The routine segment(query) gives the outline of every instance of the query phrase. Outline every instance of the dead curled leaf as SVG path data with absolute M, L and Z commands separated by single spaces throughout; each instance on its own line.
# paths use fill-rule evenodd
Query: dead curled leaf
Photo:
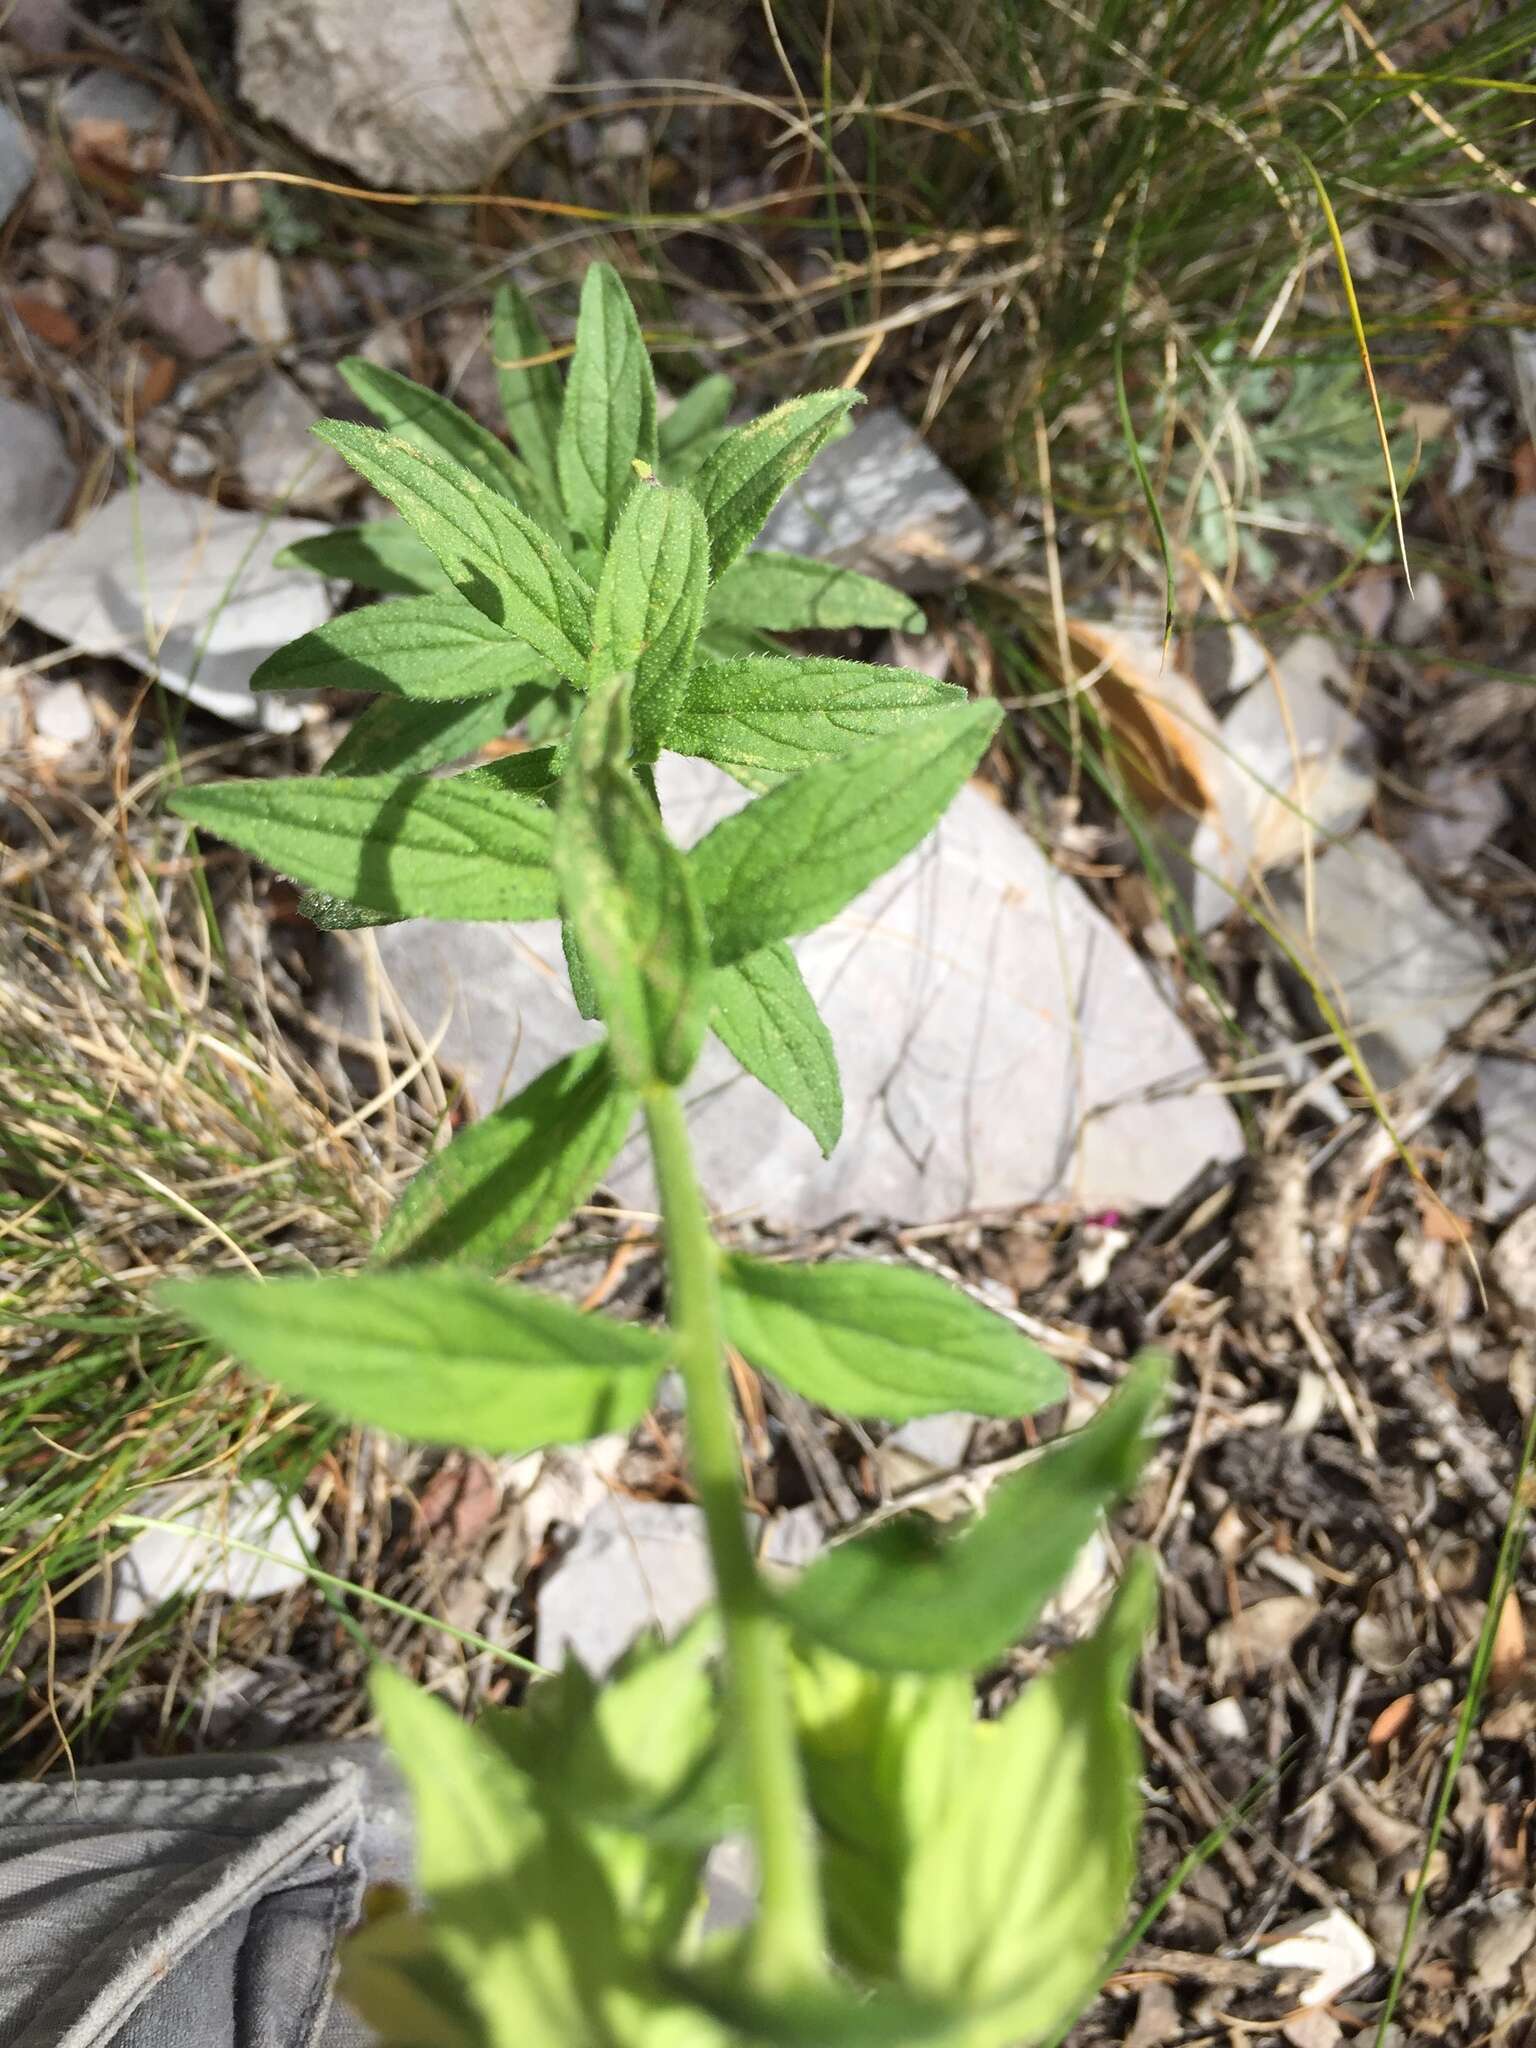
M 1066 629 L 1079 680 L 1091 677 L 1092 700 L 1116 744 L 1122 768 L 1141 803 L 1153 808 L 1168 805 L 1198 819 L 1218 807 L 1211 781 L 1210 715 L 1197 689 L 1188 679 L 1164 666 L 1156 642 L 1122 628 L 1072 619 Z
M 1280 1595 L 1259 1600 L 1243 1610 L 1240 1615 L 1215 1627 L 1207 1637 L 1207 1653 L 1215 1686 L 1222 1687 L 1234 1676 L 1257 1676 L 1284 1660 L 1320 1611 L 1318 1601 L 1301 1595 Z
M 1368 1747 L 1374 1753 L 1382 1752 L 1401 1736 L 1413 1717 L 1416 1703 L 1413 1694 L 1401 1694 L 1382 1709 L 1373 1722 L 1367 1736 Z
M 1527 1647 L 1523 1613 L 1518 1593 L 1512 1586 L 1505 1596 L 1494 1635 L 1489 1666 L 1488 1685 L 1490 1696 L 1496 1700 L 1516 1690 L 1525 1676 Z

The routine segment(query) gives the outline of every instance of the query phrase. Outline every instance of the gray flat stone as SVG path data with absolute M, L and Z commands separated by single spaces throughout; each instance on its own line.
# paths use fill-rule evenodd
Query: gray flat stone
M 1210 1161 L 1240 1154 L 1241 1128 L 1224 1098 L 1207 1089 L 1204 1059 L 1141 961 L 1075 883 L 1055 870 L 1012 818 L 974 787 L 963 791 L 932 838 L 795 951 L 839 1051 L 846 1101 L 844 1138 L 829 1162 L 783 1107 L 711 1040 L 685 1090 L 704 1187 L 718 1210 L 798 1228 L 858 1212 L 906 1223 L 936 1221 L 980 1208 L 1072 1199 L 1090 1207 L 1138 1208 L 1167 1201 Z M 474 1108 L 483 1113 L 597 1030 L 574 1012 L 554 924 L 510 926 L 410 922 L 369 934 L 407 1013 L 466 1082 Z M 665 756 L 659 779 L 671 830 L 687 843 L 747 796 L 708 765 Z M 337 993 L 347 1029 L 367 1029 L 356 940 L 336 940 Z M 632 1139 L 608 1181 L 623 1201 L 649 1209 L 654 1203 L 643 1147 Z
M 35 155 L 30 137 L 25 127 L 4 105 L 0 103 L 0 224 L 6 220 L 29 188 L 35 174 Z
M 258 1479 L 220 1493 L 192 1485 L 151 1490 L 131 1502 L 131 1512 L 177 1525 L 175 1529 L 148 1529 L 138 1533 L 112 1567 L 110 1619 L 120 1623 L 138 1620 L 178 1594 L 202 1587 L 241 1600 L 261 1599 L 303 1587 L 315 1532 L 303 1502 L 287 1502 L 272 1483 Z M 266 1552 L 260 1558 L 228 1546 L 219 1539 L 226 1536 Z
M 1432 569 L 1419 570 L 1412 595 L 1405 590 L 1395 606 L 1390 627 L 1390 636 L 1397 645 L 1414 648 L 1425 644 L 1439 628 L 1447 608 L 1447 592 L 1442 578 Z
M 643 1631 L 655 1627 L 668 1641 L 677 1635 L 712 1597 L 713 1585 L 703 1514 L 699 1508 L 609 1496 L 593 1508 L 569 1553 L 548 1574 L 539 1590 L 535 1661 L 556 1670 L 572 1655 L 594 1676 L 605 1675 Z
M 153 267 L 144 276 L 133 299 L 136 312 L 163 340 L 192 361 L 209 361 L 233 347 L 240 338 L 235 326 L 212 311 L 187 265 L 168 260 Z
M 1402 841 L 1408 854 L 1433 871 L 1449 875 L 1458 873 L 1508 820 L 1512 808 L 1500 779 L 1481 768 L 1463 763 L 1445 763 L 1430 771 L 1422 789 L 1430 807 L 1413 809 Z
M 1190 851 L 1194 865 L 1193 910 L 1198 929 L 1207 930 L 1233 911 L 1233 896 L 1217 875 L 1246 892 L 1266 873 L 1295 864 L 1331 837 L 1352 831 L 1363 819 L 1375 792 L 1374 752 L 1368 731 L 1342 700 L 1350 681 L 1332 646 L 1318 635 L 1304 634 L 1292 642 L 1266 672 L 1245 690 L 1220 725 L 1220 749 L 1226 769 L 1221 786 L 1236 796 L 1221 819 L 1202 824 Z
M 1452 917 L 1431 899 L 1396 848 L 1367 832 L 1321 853 L 1314 863 L 1315 930 L 1308 932 L 1300 876 L 1279 877 L 1273 887 L 1288 939 L 1340 1007 L 1378 1083 L 1393 1086 L 1421 1068 L 1485 998 L 1496 961 L 1490 939 L 1464 917 Z M 1301 994 L 1302 1007 L 1310 1012 L 1310 999 Z
M 173 130 L 176 118 L 173 105 L 146 82 L 122 72 L 103 68 L 85 72 L 60 95 L 59 111 L 67 126 L 82 120 L 122 123 L 130 135 L 139 136 Z
M 15 0 L 5 14 L 4 29 L 6 39 L 18 43 L 27 51 L 42 53 L 57 53 L 67 49 L 76 26 L 69 0 Z
M 281 269 L 272 253 L 253 244 L 219 252 L 207 260 L 202 294 L 210 311 L 259 347 L 274 349 L 285 347 L 293 339 Z
M 814 556 L 918 592 L 947 589 L 987 555 L 991 542 L 990 524 L 967 490 L 896 411 L 879 407 L 857 416 L 853 431 L 825 448 L 772 512 L 756 545 Z
M 74 488 L 76 473 L 54 419 L 40 410 L 0 394 L 0 576 L 31 545 L 49 532 L 64 512 Z
M 1498 552 L 1495 559 L 1496 577 L 1500 599 L 1508 606 L 1521 609 L 1536 608 L 1536 495 L 1523 495 L 1507 501 L 1494 517 L 1493 526 Z
M 316 405 L 297 384 L 277 370 L 264 376 L 239 409 L 235 424 L 241 481 L 256 501 L 300 511 L 332 512 L 357 486 L 357 476 L 336 451 L 315 437 L 311 430 L 319 415 Z
M 568 59 L 576 0 L 417 0 L 409 7 L 379 6 L 375 0 L 242 0 L 237 39 L 240 91 L 254 108 L 327 157 L 338 159 L 373 183 L 422 191 L 476 185 L 500 165 L 516 141 L 518 122 L 555 80 Z
M 271 559 L 283 546 L 328 530 L 318 522 L 228 510 L 144 476 L 136 489 L 117 492 L 75 529 L 43 538 L 0 572 L 0 590 L 32 624 L 81 651 L 123 659 L 193 702 L 230 719 L 276 731 L 296 730 L 302 715 L 296 704 L 275 693 L 257 697 L 247 687 L 254 668 L 278 647 L 324 622 L 331 607 L 324 582 L 301 571 L 276 571 Z
M 1495 1287 L 1515 1312 L 1518 1320 L 1529 1331 L 1536 1331 L 1536 1208 L 1528 1208 L 1514 1218 L 1501 1233 L 1493 1247 L 1488 1262 L 1489 1276 Z
M 1478 1104 L 1483 1133 L 1486 1176 L 1483 1213 L 1492 1220 L 1502 1221 L 1528 1205 L 1536 1196 L 1536 1019 L 1533 1015 L 1515 1033 L 1515 1043 L 1531 1055 L 1530 1059 L 1488 1054 L 1479 1059 L 1477 1074 Z
M 961 1465 L 978 1420 L 975 1415 L 957 1411 L 921 1416 L 901 1425 L 885 1441 L 887 1447 L 893 1446 L 939 1470 L 953 1470 Z

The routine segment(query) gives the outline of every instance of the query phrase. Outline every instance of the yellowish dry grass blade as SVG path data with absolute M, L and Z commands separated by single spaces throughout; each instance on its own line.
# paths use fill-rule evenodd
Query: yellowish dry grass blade
M 1366 381 L 1382 455 L 1390 495 L 1397 538 L 1408 591 L 1411 596 L 1413 589 L 1399 494 L 1394 471 L 1388 434 L 1380 401 L 1364 325 L 1342 232 L 1327 190 L 1315 165 L 1303 154 L 1302 159 L 1318 196 L 1342 281 L 1351 325 Z

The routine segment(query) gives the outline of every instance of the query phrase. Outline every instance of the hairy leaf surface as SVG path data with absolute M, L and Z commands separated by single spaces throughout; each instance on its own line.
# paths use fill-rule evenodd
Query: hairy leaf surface
M 774 631 L 831 630 L 861 627 L 920 633 L 926 628 L 924 614 L 908 595 L 872 578 L 828 562 L 791 553 L 753 549 L 734 562 L 710 592 L 707 619 L 711 627 L 736 626 Z
M 591 643 L 592 591 L 550 537 L 491 486 L 397 436 L 344 422 L 324 422 L 316 431 L 396 507 L 437 556 L 459 592 L 508 633 L 526 642 L 566 677 L 584 681 Z
M 592 693 L 573 738 L 571 764 L 562 783 L 555 854 L 563 904 L 609 1032 L 615 1066 L 628 1083 L 641 1088 L 658 1081 L 675 1085 L 690 1071 L 707 1024 L 710 980 L 708 939 L 686 857 L 668 838 L 654 804 L 641 789 L 628 765 L 627 678 L 618 678 Z
M 864 744 L 965 704 L 964 693 L 954 686 L 907 670 L 833 659 L 751 655 L 739 659 L 697 662 L 688 677 L 664 741 L 669 751 L 713 761 L 752 787 L 763 788 L 820 761 L 839 758 Z
M 657 458 L 656 393 L 651 365 L 632 306 L 616 272 L 607 264 L 593 263 L 584 275 L 574 352 L 567 377 L 558 445 L 558 466 L 565 509 L 575 529 L 597 549 L 606 549 L 636 478 L 635 462 L 654 468 Z
M 458 789 L 452 779 L 324 776 L 262 783 L 254 781 L 208 784 L 174 793 L 171 808 L 310 887 L 373 910 L 394 914 L 464 920 L 537 918 L 556 915 L 558 903 L 550 859 L 554 815 L 537 801 L 482 789 Z
M 1133 1487 L 1148 1451 L 1147 1427 L 1160 1401 L 1166 1375 L 1162 1359 L 1146 1359 L 1093 1421 L 993 1488 L 982 1514 L 955 1533 L 914 1516 L 884 1524 L 818 1558 L 783 1600 L 796 1627 L 848 1658 L 879 1670 L 934 1671 L 978 1668 L 1001 1654 L 1031 1627 L 1107 1507 Z
M 806 986 L 795 957 L 786 945 L 776 942 L 716 972 L 712 987 L 711 1027 L 744 1069 L 775 1095 L 808 1128 L 826 1157 L 835 1148 L 842 1130 L 843 1098 L 835 1049 L 826 1026 Z
M 856 394 L 833 390 L 794 399 L 727 435 L 711 452 L 690 483 L 704 509 L 709 531 L 712 574 L 720 577 L 755 538 L 776 501 L 838 429 L 858 399 Z
M 1059 1365 L 1008 1322 L 936 1276 L 910 1268 L 847 1260 L 813 1265 L 779 1264 L 732 1254 L 722 1271 L 727 1334 L 751 1363 L 834 1412 L 896 1421 L 953 1410 L 1008 1417 L 1031 1414 L 1064 1398 L 1069 1386 Z
M 634 675 L 629 707 L 633 744 L 642 760 L 655 757 L 685 689 L 704 607 L 708 578 L 708 540 L 698 503 L 684 491 L 654 486 L 634 491 L 619 521 L 604 564 L 595 607 L 591 680 L 595 683 L 627 671 Z
M 463 1131 L 419 1172 L 388 1220 L 376 1250 L 383 1262 L 465 1260 L 488 1265 L 504 1265 L 537 1249 L 576 1206 L 587 1198 L 623 1142 L 636 1108 L 634 1093 L 618 1083 L 603 1046 L 581 1049 L 551 1067 L 513 1099 Z
M 822 925 L 923 839 L 976 765 L 999 721 L 996 705 L 978 704 L 942 709 L 914 726 L 808 769 L 715 826 L 690 856 L 717 964 L 728 965 L 763 946 Z
M 545 658 L 513 637 L 456 593 L 412 598 L 344 613 L 271 654 L 254 672 L 250 685 L 257 690 L 281 689 L 379 691 L 420 701 L 437 702 L 501 695 L 548 672 Z
M 643 1414 L 669 1353 L 665 1339 L 647 1329 L 581 1313 L 555 1298 L 452 1269 L 255 1279 L 231 1278 L 169 1284 L 162 1300 L 262 1377 L 351 1419 L 419 1441 L 469 1446 L 502 1456 L 631 1427 Z

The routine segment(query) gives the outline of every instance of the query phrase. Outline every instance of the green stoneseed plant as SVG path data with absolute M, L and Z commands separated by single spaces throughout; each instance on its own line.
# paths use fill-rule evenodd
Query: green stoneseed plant
M 924 676 L 849 661 L 790 658 L 766 635 L 808 626 L 910 624 L 911 604 L 883 586 L 806 559 L 747 550 L 771 507 L 856 403 L 841 390 L 804 397 L 730 431 L 724 381 L 707 379 L 659 426 L 651 364 L 615 273 L 591 267 L 564 388 L 528 305 L 503 292 L 495 332 L 515 453 L 441 398 L 365 363 L 345 373 L 383 425 L 318 428 L 401 515 L 302 545 L 309 565 L 398 595 L 347 614 L 272 657 L 262 686 L 377 691 L 323 775 L 184 789 L 176 810 L 298 879 L 319 922 L 561 918 L 574 995 L 607 1037 L 559 1062 L 433 1158 L 406 1192 L 363 1273 L 178 1283 L 165 1303 L 264 1379 L 343 1416 L 421 1441 L 511 1455 L 637 1424 L 669 1367 L 683 1379 L 692 1480 L 706 1523 L 718 1598 L 676 1642 L 644 1639 L 602 1684 L 573 1661 L 473 1727 L 396 1673 L 376 1672 L 376 1713 L 414 1792 L 423 1909 L 380 1898 L 345 1951 L 342 1991 L 396 2048 L 722 2048 L 722 2044 L 928 2044 L 996 2048 L 1053 2038 L 1093 1994 L 1133 1886 L 1138 1756 L 1123 1696 L 1153 1600 L 1150 1564 L 1134 1557 L 1098 1630 L 1033 1677 L 995 1720 L 977 1719 L 972 1682 L 1027 1633 L 1105 1509 L 1135 1485 L 1160 1392 L 1160 1364 L 1140 1363 L 1093 1419 L 996 1484 L 984 1510 L 956 1529 L 917 1516 L 881 1521 L 822 1555 L 790 1586 L 764 1577 L 754 1557 L 726 1348 L 827 1409 L 892 1422 L 951 1409 L 1018 1418 L 1062 1400 L 1063 1373 L 1008 1322 L 930 1274 L 859 1260 L 803 1267 L 726 1250 L 712 1236 L 679 1094 L 710 1031 L 831 1150 L 843 1112 L 834 1048 L 786 941 L 823 923 L 926 836 L 989 745 L 998 712 Z M 593 1189 L 638 1116 L 648 1135 L 663 1219 L 669 1318 L 664 1331 L 586 1313 L 499 1275 L 535 1249 Z M 715 761 L 755 795 L 686 853 L 667 835 L 652 770 L 663 749 Z M 705 1930 L 705 1865 L 720 1844 L 744 1839 L 756 1874 L 748 1925 Z M 491 766 L 431 774 L 516 722 L 542 737 Z

